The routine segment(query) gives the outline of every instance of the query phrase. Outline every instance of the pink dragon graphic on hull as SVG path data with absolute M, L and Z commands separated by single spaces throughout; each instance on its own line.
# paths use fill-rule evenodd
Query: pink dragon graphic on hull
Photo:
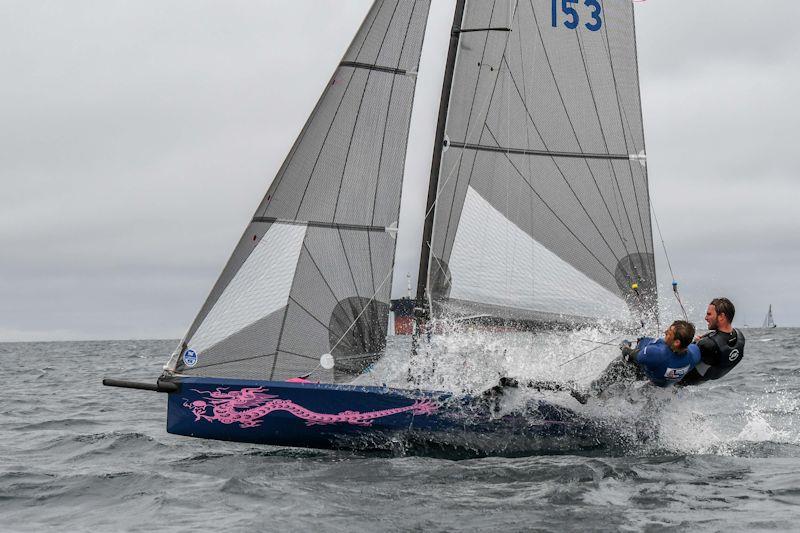
M 371 426 L 376 419 L 410 411 L 413 415 L 428 415 L 436 412 L 437 408 L 431 400 L 419 400 L 408 406 L 370 412 L 345 411 L 335 414 L 320 413 L 312 411 L 290 400 L 282 399 L 275 395 L 265 393 L 267 389 L 260 387 L 252 387 L 229 391 L 226 387 L 220 387 L 213 391 L 191 390 L 209 396 L 205 399 L 184 402 L 183 406 L 191 410 L 195 416 L 196 421 L 205 420 L 211 422 L 216 421 L 226 424 L 238 423 L 241 428 L 259 427 L 263 418 L 273 411 L 285 411 L 305 421 L 307 426 L 343 423 L 362 426 Z

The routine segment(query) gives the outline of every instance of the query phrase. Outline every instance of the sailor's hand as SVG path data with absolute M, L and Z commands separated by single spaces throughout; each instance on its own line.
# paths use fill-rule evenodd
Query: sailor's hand
M 620 344 L 619 346 L 620 350 L 624 350 L 625 348 L 629 348 L 632 346 L 632 342 L 628 340 L 623 340 Z
M 622 346 L 621 349 L 623 359 L 627 362 L 632 362 L 632 357 L 636 352 L 636 350 L 629 345 L 625 346 Z

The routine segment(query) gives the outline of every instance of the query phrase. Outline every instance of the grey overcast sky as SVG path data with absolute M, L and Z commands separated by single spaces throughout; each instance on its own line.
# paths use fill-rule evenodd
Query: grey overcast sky
M 366 12 L 371 0 L 241 1 L 4 0 L 0 10 L 0 341 L 180 337 L 200 306 Z M 800 151 L 797 132 L 800 116 L 800 3 L 793 0 L 647 0 L 636 5 L 639 58 L 652 198 L 682 290 L 697 321 L 710 297 L 728 294 L 737 304 L 739 323 L 759 324 L 771 302 L 779 325 L 800 325 Z M 414 253 L 399 253 L 400 264 L 416 275 Z M 669 274 L 662 273 L 661 294 L 669 297 Z M 403 201 L 407 207 L 422 201 L 422 192 Z M 395 281 L 395 294 L 403 293 L 404 278 Z M 434 15 L 442 9 L 443 0 L 434 0 Z M 435 101 L 439 88 L 424 88 Z

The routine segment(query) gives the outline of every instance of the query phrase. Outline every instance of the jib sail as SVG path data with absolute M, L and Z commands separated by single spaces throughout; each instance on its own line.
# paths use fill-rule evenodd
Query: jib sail
M 395 241 L 410 116 L 430 0 L 377 0 L 373 5 L 207 299 L 167 366 L 175 373 L 198 376 L 262 379 L 283 379 L 310 374 L 311 379 L 327 382 L 348 379 L 376 359 L 385 342 L 395 250 Z M 320 365 L 321 356 L 331 353 L 335 367 L 327 370 Z

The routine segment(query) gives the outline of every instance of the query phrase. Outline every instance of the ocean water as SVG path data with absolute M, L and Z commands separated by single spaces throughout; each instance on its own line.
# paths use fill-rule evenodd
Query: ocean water
M 165 396 L 156 393 L 101 387 L 102 376 L 154 381 L 175 341 L 126 341 L 0 344 L 3 384 L 0 393 L 0 531 L 189 531 L 197 529 L 287 531 L 488 531 L 683 530 L 687 527 L 710 531 L 797 530 L 800 519 L 800 329 L 748 330 L 745 360 L 724 380 L 676 394 L 661 407 L 659 439 L 646 445 L 595 451 L 588 455 L 562 454 L 478 458 L 462 460 L 404 455 L 382 456 L 216 442 L 168 435 L 165 430 Z M 589 358 L 579 363 L 585 376 L 600 370 Z

